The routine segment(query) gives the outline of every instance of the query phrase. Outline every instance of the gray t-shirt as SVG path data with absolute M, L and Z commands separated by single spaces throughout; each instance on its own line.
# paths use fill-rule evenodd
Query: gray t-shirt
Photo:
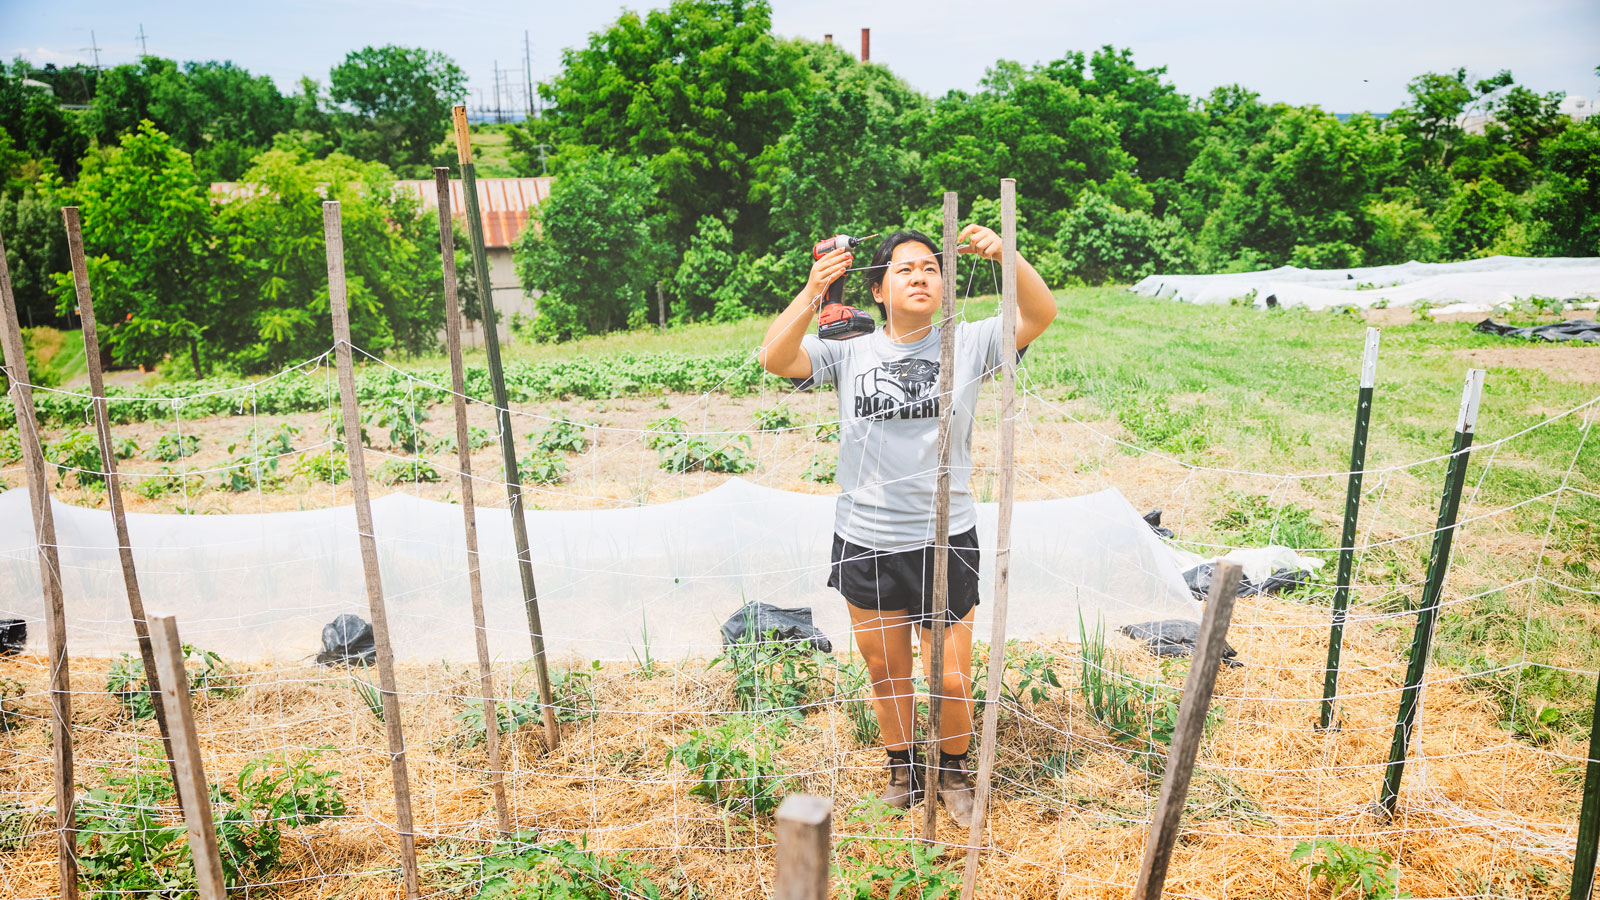
M 840 451 L 837 479 L 842 491 L 836 507 L 836 533 L 853 544 L 880 550 L 899 550 L 927 544 L 934 539 L 936 482 L 938 462 L 939 380 L 941 328 L 933 327 L 927 335 L 912 343 L 894 343 L 881 331 L 845 341 L 827 341 L 808 333 L 801 341 L 814 369 L 811 378 L 794 380 L 801 389 L 830 383 L 836 387 L 840 413 Z M 960 534 L 976 525 L 976 508 L 969 489 L 974 411 L 981 384 L 997 372 L 1001 357 L 1001 325 L 999 316 L 981 321 L 957 323 L 951 429 L 950 534 Z

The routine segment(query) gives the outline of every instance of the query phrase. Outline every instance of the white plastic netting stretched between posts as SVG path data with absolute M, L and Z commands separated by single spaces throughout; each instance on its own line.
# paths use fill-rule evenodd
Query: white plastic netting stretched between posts
M 814 608 L 818 626 L 844 647 L 849 620 L 826 582 L 834 497 L 780 491 L 735 478 L 704 494 L 670 503 L 619 509 L 530 511 L 525 513 L 548 648 L 552 653 L 594 659 L 629 659 L 647 649 L 677 657 L 713 657 L 720 648 L 719 626 L 747 601 Z M 299 660 L 317 652 L 323 625 L 344 613 L 368 616 L 353 507 L 294 512 L 214 516 L 132 514 L 127 521 L 147 608 L 180 617 L 191 641 L 230 658 Z M 1118 491 L 1110 489 L 1079 497 L 1019 503 L 1015 508 L 1010 633 L 1019 639 L 1075 636 L 1080 618 L 1114 627 L 1157 619 L 1198 618 L 1198 610 L 1170 554 Z M 373 501 L 373 512 L 392 638 L 398 660 L 475 660 L 468 596 L 461 507 L 397 493 Z M 70 643 L 77 653 L 110 654 L 135 650 L 110 513 L 55 503 Z M 528 652 L 527 627 L 507 510 L 488 508 L 477 516 L 491 654 L 515 657 Z M 25 489 L 0 493 L 0 617 L 27 621 L 33 650 L 43 653 L 42 600 Z M 987 540 L 980 579 L 982 597 L 992 594 L 996 506 L 980 504 L 979 531 Z M 989 605 L 980 605 L 978 629 L 987 632 Z
M 1424 301 L 1441 307 L 1440 313 L 1491 312 L 1496 306 L 1534 298 L 1589 301 L 1600 299 L 1600 258 L 1534 258 L 1497 256 L 1451 263 L 1406 263 L 1398 265 L 1321 270 L 1305 269 L 1290 265 L 1254 272 L 1206 275 L 1155 274 L 1142 279 L 1129 290 L 1138 294 L 1200 304 L 1225 304 L 1242 299 L 1258 307 L 1267 305 L 1269 296 L 1282 306 L 1321 309 L 1340 306 L 1370 307 L 1376 304 L 1403 307 Z

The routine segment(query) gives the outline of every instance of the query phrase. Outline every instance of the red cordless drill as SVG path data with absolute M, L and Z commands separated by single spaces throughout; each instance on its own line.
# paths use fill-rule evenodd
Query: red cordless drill
M 843 340 L 871 333 L 875 330 L 875 322 L 870 314 L 843 303 L 844 280 L 842 275 L 828 286 L 820 312 L 818 337 L 828 340 Z M 875 234 L 860 238 L 840 234 L 816 243 L 813 248 L 813 259 L 818 259 L 837 249 L 852 250 L 865 240 L 872 238 Z

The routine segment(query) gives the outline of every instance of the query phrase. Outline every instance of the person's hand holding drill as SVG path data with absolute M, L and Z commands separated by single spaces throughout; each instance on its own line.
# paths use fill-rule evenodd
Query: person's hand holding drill
M 813 297 L 813 307 L 819 307 L 829 286 L 845 274 L 853 262 L 853 254 L 848 248 L 840 248 L 832 251 L 815 260 L 811 268 L 806 288 L 807 295 Z

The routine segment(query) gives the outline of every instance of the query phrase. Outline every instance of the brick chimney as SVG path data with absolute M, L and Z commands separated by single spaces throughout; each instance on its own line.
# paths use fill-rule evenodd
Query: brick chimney
M 829 33 L 825 34 L 823 39 L 825 44 L 833 44 L 833 34 Z
M 861 61 L 866 62 L 870 61 L 870 28 L 863 27 L 861 30 Z

